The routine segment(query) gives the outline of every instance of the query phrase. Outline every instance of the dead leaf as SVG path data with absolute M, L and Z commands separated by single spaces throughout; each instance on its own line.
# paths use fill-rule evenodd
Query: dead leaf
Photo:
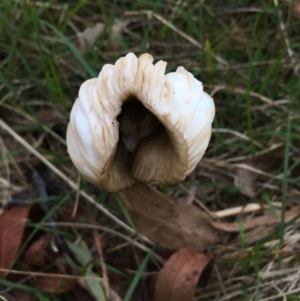
M 155 296 L 154 301 L 192 301 L 197 283 L 203 271 L 211 261 L 211 258 L 195 250 L 187 248 L 183 248 L 172 255 L 159 273 L 155 288 Z
M 42 109 L 37 112 L 37 117 L 45 124 L 49 126 L 53 126 L 57 124 L 67 124 L 67 120 L 65 116 L 57 110 L 55 109 Z M 12 124 L 23 125 L 36 125 L 37 121 L 36 119 L 28 115 L 14 117 L 14 115 L 11 116 L 11 113 L 9 116 L 10 121 Z
M 190 187 L 189 191 L 188 189 L 188 193 L 187 195 L 183 201 L 183 203 L 187 204 L 188 205 L 192 205 L 195 198 L 196 192 L 197 192 L 197 188 L 193 186 L 194 187 Z
M 13 300 L 18 301 L 38 301 L 38 299 L 35 295 L 34 293 L 25 290 L 17 289 L 13 289 L 11 293 L 14 297 L 15 299 Z
M 283 0 L 281 1 L 285 3 L 289 6 L 294 10 L 294 13 L 296 17 L 300 17 L 300 1 L 298 0 Z
M 96 301 L 96 299 L 85 289 L 79 285 L 76 285 L 71 291 L 69 295 L 68 293 L 67 300 L 68 301 Z
M 243 162 L 243 167 L 238 168 L 234 181 L 235 186 L 241 189 L 241 193 L 245 195 L 250 198 L 255 197 L 256 193 L 256 189 L 255 185 L 257 181 L 265 172 L 269 172 L 277 168 L 281 165 L 283 158 L 281 155 L 268 154 L 264 154 L 259 156 L 254 157 Z M 256 169 L 258 172 L 251 171 L 251 169 Z M 249 165 L 249 169 L 245 168 Z
M 133 186 L 119 193 L 119 195 L 128 209 L 130 214 L 140 233 L 155 242 L 166 248 L 173 249 L 178 249 L 184 247 L 191 247 L 198 250 L 202 250 L 221 239 L 220 232 L 213 228 L 210 223 L 210 216 L 194 206 L 188 205 L 178 202 L 147 186 L 138 183 Z
M 80 285 L 82 283 L 78 282 L 80 283 L 74 287 L 70 293 L 72 294 L 70 295 L 67 296 L 67 301 L 98 301 L 85 287 Z M 109 301 L 122 301 L 122 300 L 119 296 L 114 290 L 110 289 L 110 298 L 105 300 Z
M 10 268 L 13 263 L 21 245 L 27 218 L 31 208 L 30 204 L 29 206 L 16 207 L 6 211 L 0 216 L 0 268 L 5 269 Z M 0 272 L 0 279 L 6 275 L 2 272 Z
M 109 301 L 122 301 L 122 299 L 120 297 L 114 290 L 110 289 L 110 297 Z
M 93 46 L 95 43 L 100 37 L 104 30 L 104 24 L 102 23 L 98 23 L 92 27 L 86 28 L 84 31 L 77 34 L 78 38 L 78 47 L 81 53 L 84 54 L 87 52 L 88 48 L 89 47 Z
M 47 264 L 47 248 L 49 244 L 52 239 L 52 235 L 48 235 L 44 235 L 35 241 L 29 246 L 25 252 L 24 257 L 26 264 L 30 265 L 32 267 L 42 268 L 43 267 Z
M 274 225 L 265 225 L 261 226 L 258 226 L 254 228 L 248 230 L 243 233 L 243 242 L 244 246 L 250 246 L 256 243 L 256 242 L 265 238 L 273 233 L 274 233 Z M 238 235 L 230 242 L 230 246 L 234 248 L 235 246 L 238 250 L 241 243 L 241 239 L 240 235 Z
M 88 249 L 83 241 L 81 241 L 81 244 L 76 245 L 68 241 L 67 242 L 68 246 L 73 252 L 79 260 L 79 261 L 83 263 L 83 266 L 85 266 L 85 275 L 91 278 L 83 278 L 79 280 L 80 285 L 86 289 L 94 296 L 97 301 L 101 301 L 106 300 L 102 284 L 100 281 L 100 279 L 99 275 L 98 275 L 92 271 L 92 266 L 90 265 L 93 261 L 93 258 L 89 249 Z
M 87 53 L 88 49 L 94 45 L 101 36 L 104 31 L 105 25 L 102 23 L 98 23 L 91 27 L 85 29 L 84 31 L 77 34 L 78 38 L 78 48 L 82 55 Z M 118 19 L 115 19 L 110 29 L 109 36 L 108 40 L 104 42 L 106 51 L 113 52 L 118 51 L 121 45 L 120 41 L 122 37 L 122 33 L 128 22 L 125 22 Z
M 123 30 L 126 25 L 127 24 L 118 19 L 115 19 L 111 29 L 111 34 L 109 39 L 106 44 L 106 50 L 108 51 L 115 52 L 119 50 L 121 45 L 120 43 L 121 37 Z
M 46 124 L 51 125 L 62 124 L 66 124 L 67 122 L 65 116 L 58 111 L 54 109 L 43 109 L 38 112 L 38 114 L 39 118 Z
M 52 274 L 51 276 L 46 273 L 42 276 L 36 276 L 35 279 L 35 283 L 38 288 L 47 292 L 52 293 L 58 294 L 67 292 L 74 288 L 78 280 L 78 279 L 71 277 L 68 278 L 66 273 L 63 273 L 56 268 L 51 269 L 47 271 L 47 272 Z M 56 274 L 57 274 L 57 277 L 53 277 L 53 274 Z M 60 275 L 62 275 L 65 277 L 60 277 Z
M 242 224 L 242 229 L 245 230 L 249 230 L 254 228 L 260 226 L 270 225 L 280 223 L 281 219 L 280 212 L 277 212 L 277 213 L 276 217 L 274 214 L 270 213 L 258 217 L 245 219 Z M 239 222 L 227 223 L 219 222 L 215 221 L 211 221 L 211 225 L 217 229 L 227 232 L 239 232 L 241 229 L 241 225 Z M 300 215 L 300 206 L 296 206 L 285 213 L 285 223 L 287 223 L 293 219 Z

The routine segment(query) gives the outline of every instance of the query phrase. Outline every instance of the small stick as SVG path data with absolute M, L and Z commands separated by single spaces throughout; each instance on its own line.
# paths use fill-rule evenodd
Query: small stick
M 6 272 L 11 274 L 28 275 L 42 277 L 53 278 L 72 279 L 89 279 L 98 280 L 102 282 L 103 280 L 103 279 L 99 277 L 89 276 L 84 276 L 78 275 L 80 276 L 74 275 L 60 274 L 46 273 L 40 272 L 24 271 L 14 270 L 10 269 L 0 268 L 0 272 Z
M 25 140 L 1 119 L 0 120 L 0 126 L 10 134 L 13 138 L 27 149 L 31 153 L 35 156 L 48 167 L 58 176 L 70 186 L 73 190 L 78 191 L 78 185 L 70 179 L 60 170 L 56 167 L 35 149 Z M 136 231 L 134 230 L 125 223 L 115 216 L 107 209 L 102 205 L 93 199 L 93 198 L 83 191 L 80 190 L 80 195 L 86 200 L 92 204 L 110 218 L 116 223 L 130 233 L 136 236 Z M 139 236 L 143 241 L 153 245 L 153 242 L 141 235 Z
M 216 218 L 216 217 L 213 212 L 210 211 L 198 198 L 194 196 L 194 199 L 200 207 L 214 219 Z M 188 193 L 189 193 L 189 190 L 181 183 L 179 183 L 179 186 L 183 189 Z
M 39 196 L 43 199 L 40 205 L 45 214 L 49 211 L 48 205 L 46 202 L 48 195 L 46 190 L 45 183 L 38 173 L 33 167 L 28 164 L 26 164 L 29 169 L 31 170 L 32 174 L 32 179 L 36 189 L 37 189 Z M 65 242 L 63 238 L 58 234 L 55 234 L 56 242 L 57 240 L 58 249 L 68 255 L 69 257 L 77 266 L 82 267 L 82 265 L 73 252 L 68 246 Z M 47 220 L 50 222 L 55 222 L 55 220 L 52 216 L 48 216 Z M 53 226 L 51 226 L 55 229 L 57 227 Z
M 110 293 L 109 280 L 107 272 L 106 263 L 105 265 L 103 250 L 102 245 L 101 238 L 98 233 L 96 229 L 92 229 L 92 230 L 94 238 L 95 244 L 99 258 L 100 263 L 102 272 L 103 281 L 103 285 L 106 299 L 109 300 L 110 300 Z
M 197 40 L 192 37 L 188 35 L 162 16 L 150 10 L 143 10 L 139 11 L 133 11 L 125 12 L 125 15 L 139 15 L 144 14 L 150 17 L 152 16 L 167 26 L 172 30 L 192 44 L 200 49 L 203 49 L 203 45 L 197 41 Z M 214 54 L 212 54 L 216 61 L 223 65 L 228 66 L 228 64 L 223 58 L 218 55 Z
M 215 212 L 214 213 L 216 217 L 221 218 L 227 217 L 229 216 L 236 215 L 242 213 L 248 213 L 257 211 L 268 208 L 267 206 L 258 204 L 256 203 L 251 203 L 244 206 L 239 206 L 222 210 Z M 272 205 L 280 208 L 282 204 L 278 203 L 271 203 L 274 204 Z
M 187 192 L 188 194 L 184 200 L 184 203 L 188 205 L 192 205 L 195 198 L 195 196 L 197 188 L 193 186 L 194 187 L 190 187 L 190 188 Z
M 78 188 L 76 192 L 75 201 L 74 208 L 73 206 L 72 218 L 75 218 L 78 208 L 79 204 L 80 192 L 80 188 L 81 178 L 78 174 L 77 181 L 77 186 Z

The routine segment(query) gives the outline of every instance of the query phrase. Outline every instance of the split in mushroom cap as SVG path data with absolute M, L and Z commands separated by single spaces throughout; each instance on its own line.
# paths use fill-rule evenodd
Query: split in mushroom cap
M 144 54 L 137 58 L 132 52 L 117 61 L 115 65 L 104 65 L 98 77 L 85 81 L 79 91 L 79 95 L 72 109 L 67 134 L 67 142 L 69 155 L 82 176 L 96 185 L 112 192 L 120 191 L 130 186 L 136 181 L 144 183 L 155 182 L 168 185 L 184 180 L 188 174 L 192 172 L 202 157 L 208 145 L 211 135 L 211 124 L 213 120 L 215 111 L 214 103 L 211 97 L 203 91 L 202 83 L 195 79 L 191 73 L 180 67 L 175 71 L 165 75 L 166 62 L 160 61 L 153 65 L 152 55 Z

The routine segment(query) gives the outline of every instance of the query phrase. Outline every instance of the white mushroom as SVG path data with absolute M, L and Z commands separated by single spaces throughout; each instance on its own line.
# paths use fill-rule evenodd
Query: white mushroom
M 208 145 L 211 135 L 211 124 L 213 120 L 215 111 L 214 103 L 211 97 L 203 91 L 202 83 L 195 79 L 191 73 L 180 67 L 175 71 L 165 75 L 166 62 L 160 61 L 153 65 L 152 55 L 144 54 L 137 58 L 132 52 L 121 58 L 113 65 L 104 65 L 98 77 L 88 80 L 81 85 L 79 92 L 79 96 L 73 106 L 67 133 L 67 142 L 69 155 L 82 176 L 96 185 L 112 192 L 120 191 L 132 185 L 136 181 L 144 183 L 155 182 L 168 185 L 184 180 L 188 174 L 192 172 L 202 157 Z

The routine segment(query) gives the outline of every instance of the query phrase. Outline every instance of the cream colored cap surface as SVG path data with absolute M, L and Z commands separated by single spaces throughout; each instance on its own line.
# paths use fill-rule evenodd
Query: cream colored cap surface
M 166 62 L 160 61 L 153 65 L 152 55 L 144 54 L 137 58 L 132 52 L 123 57 L 118 59 L 115 65 L 104 65 L 98 77 L 84 82 L 80 88 L 78 97 L 72 109 L 67 132 L 67 144 L 70 157 L 82 176 L 99 187 L 114 192 L 122 190 L 130 186 L 136 181 L 144 183 L 155 182 L 168 185 L 184 180 L 188 174 L 192 172 L 202 157 L 208 145 L 211 135 L 211 125 L 215 112 L 214 102 L 210 96 L 203 91 L 202 83 L 182 67 L 165 75 Z M 128 113 L 124 113 L 128 108 Z

